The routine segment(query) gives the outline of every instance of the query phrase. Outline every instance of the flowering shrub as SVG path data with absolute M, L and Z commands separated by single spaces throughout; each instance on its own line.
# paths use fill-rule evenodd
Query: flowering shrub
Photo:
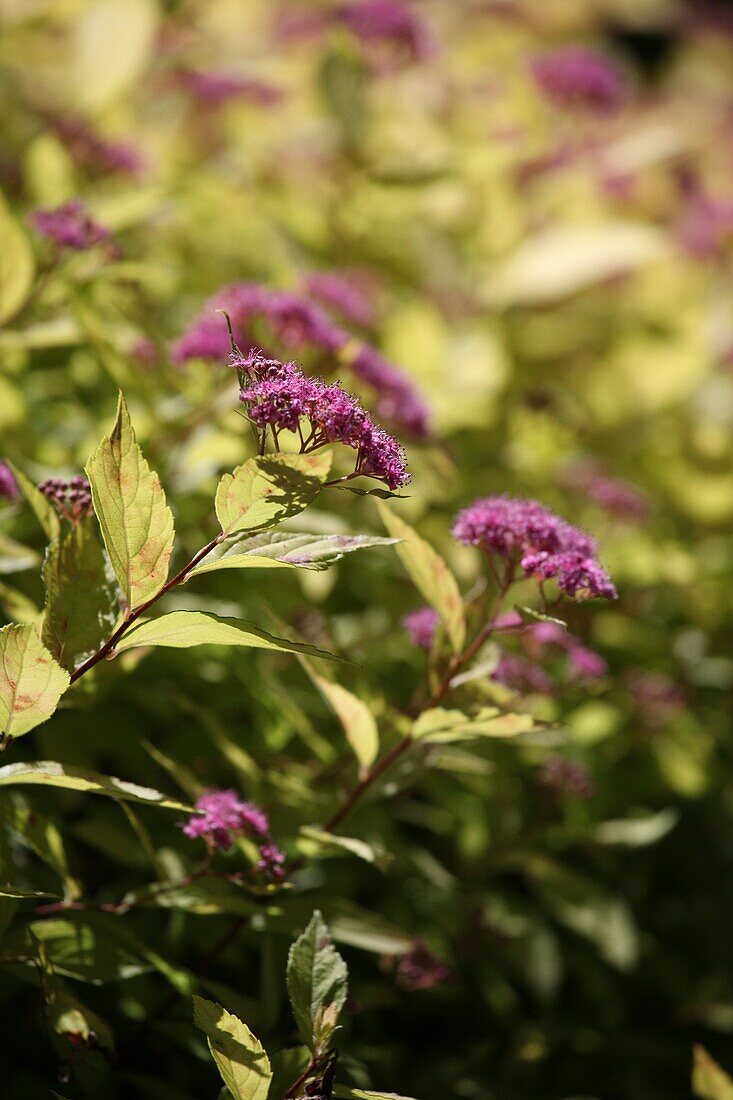
M 732 1063 L 730 966 L 730 685 L 733 363 L 731 135 L 733 44 L 725 14 L 705 5 L 442 0 L 206 0 L 79 0 L 72 4 L 10 4 L 2 14 L 3 148 L 0 157 L 0 924 L 3 1096 L 271 1100 L 444 1100 L 684 1100 L 730 1100 Z

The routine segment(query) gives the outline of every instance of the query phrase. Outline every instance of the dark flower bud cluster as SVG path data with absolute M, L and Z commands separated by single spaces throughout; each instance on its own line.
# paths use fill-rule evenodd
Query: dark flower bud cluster
M 271 842 L 259 847 L 259 860 L 255 868 L 270 881 L 275 883 L 282 882 L 286 876 L 285 864 L 286 858 L 284 852 Z
M 204 107 L 219 107 L 227 103 L 238 100 L 247 100 L 259 106 L 270 106 L 280 102 L 283 97 L 283 91 L 273 85 L 252 77 L 215 71 L 211 72 L 188 68 L 180 68 L 176 74 L 176 79 L 180 86 Z
M 540 767 L 538 779 L 541 786 L 550 793 L 561 795 L 569 795 L 582 799 L 590 799 L 595 793 L 595 784 L 582 764 L 559 754 L 550 754 Z
M 582 494 L 610 515 L 629 523 L 639 523 L 649 515 L 650 507 L 647 497 L 634 486 L 622 479 L 608 475 L 600 463 L 591 460 L 575 464 L 562 471 L 560 479 L 564 487 L 571 492 Z
M 144 167 L 144 159 L 138 151 L 126 142 L 106 139 L 99 134 L 85 118 L 77 115 L 52 115 L 48 121 L 60 138 L 76 163 L 89 171 L 104 174 L 112 174 L 137 175 Z
M 196 358 L 222 359 L 230 347 L 227 330 L 217 311 L 226 313 L 231 320 L 237 344 L 244 349 L 253 348 L 252 325 L 257 319 L 264 320 L 277 342 L 290 353 L 306 348 L 314 349 L 348 367 L 359 380 L 375 391 L 377 415 L 393 422 L 417 438 L 426 437 L 429 429 L 429 409 L 411 381 L 395 366 L 386 361 L 378 351 L 335 323 L 324 308 L 304 294 L 274 290 L 255 284 L 240 283 L 226 287 L 209 302 L 206 312 L 194 322 L 172 348 L 172 359 L 180 364 Z M 335 307 L 344 313 L 344 306 L 353 313 L 356 304 L 352 287 L 347 304 L 343 286 L 337 296 L 341 304 Z M 324 301 L 324 273 L 318 273 L 315 296 Z M 334 307 L 335 286 L 329 281 L 328 292 Z
M 84 476 L 78 475 L 69 480 L 54 478 L 47 479 L 40 483 L 38 488 L 56 507 L 60 515 L 74 523 L 93 512 L 93 504 L 90 484 Z
M 14 501 L 18 496 L 19 492 L 18 485 L 10 467 L 4 462 L 0 462 L 0 500 Z
M 430 650 L 440 621 L 438 613 L 432 607 L 427 606 L 417 609 L 403 618 L 401 624 L 406 631 L 413 645 L 426 650 Z
M 613 583 L 597 560 L 595 542 L 590 536 L 533 501 L 500 496 L 480 499 L 457 515 L 452 534 L 460 542 L 478 547 L 491 556 L 503 559 L 510 577 L 518 565 L 524 574 L 540 581 L 555 579 L 561 593 L 571 598 L 598 597 L 615 598 L 617 594 Z
M 76 251 L 85 251 L 96 245 L 111 243 L 110 232 L 93 218 L 82 201 L 75 199 L 53 209 L 38 209 L 31 216 L 31 221 L 36 231 L 60 247 Z
M 355 471 L 348 477 L 365 476 L 383 481 L 392 490 L 405 485 L 409 480 L 404 453 L 397 441 L 375 422 L 363 408 L 357 398 L 347 393 L 336 383 L 329 384 L 305 374 L 292 362 L 285 363 L 265 358 L 257 352 L 244 357 L 234 354 L 231 359 L 241 378 L 240 398 L 252 422 L 263 431 L 270 430 L 277 445 L 278 433 L 284 430 L 299 434 L 302 453 L 307 453 L 329 443 L 338 442 L 356 451 Z

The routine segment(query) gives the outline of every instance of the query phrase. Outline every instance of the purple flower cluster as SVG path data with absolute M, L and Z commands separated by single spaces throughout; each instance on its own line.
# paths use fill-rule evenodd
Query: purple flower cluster
M 110 241 L 109 231 L 94 220 L 81 200 L 75 199 L 53 209 L 38 209 L 31 216 L 32 223 L 37 232 L 52 241 L 58 246 L 76 251 L 84 251 L 96 245 Z
M 4 462 L 0 462 L 0 500 L 5 500 L 12 501 L 18 498 L 19 492 L 18 485 L 10 467 Z
M 567 653 L 570 667 L 575 679 L 587 682 L 599 679 L 605 675 L 608 670 L 607 664 L 602 656 L 581 643 L 570 633 L 561 626 L 550 622 L 537 624 L 529 633 L 529 642 L 531 647 L 537 647 L 541 653 L 547 646 L 555 647 Z
M 561 478 L 564 487 L 573 492 L 581 493 L 609 514 L 628 522 L 637 523 L 645 519 L 649 513 L 650 508 L 648 498 L 632 485 L 622 479 L 608 475 L 601 464 L 592 460 L 575 464 L 563 472 Z
M 422 941 L 417 941 L 412 949 L 400 957 L 396 970 L 396 982 L 401 988 L 412 991 L 427 989 L 451 981 L 455 975 L 450 966 L 435 956 Z
M 491 679 L 515 691 L 523 693 L 530 692 L 541 694 L 551 694 L 554 689 L 554 681 L 546 671 L 535 661 L 521 654 L 503 654 L 492 674 Z
M 69 480 L 54 478 L 47 479 L 40 483 L 38 488 L 55 506 L 60 515 L 74 523 L 86 516 L 91 514 L 93 510 L 93 504 L 90 483 L 84 476 L 78 475 Z
M 413 645 L 426 650 L 431 650 L 434 637 L 440 621 L 439 615 L 433 608 L 425 606 L 410 613 L 402 619 L 402 625 L 407 632 Z
M 253 803 L 242 801 L 234 790 L 211 790 L 198 799 L 194 807 L 200 812 L 191 816 L 188 822 L 182 826 L 184 834 L 192 839 L 201 838 L 213 849 L 229 850 L 237 836 L 256 837 L 265 837 L 269 832 L 269 822 L 263 811 Z
M 532 73 L 537 84 L 550 101 L 562 107 L 568 107 L 579 104 L 603 112 L 615 110 L 622 105 L 626 97 L 626 83 L 623 72 L 605 54 L 583 47 L 565 46 L 535 58 L 532 63 Z
M 277 342 L 291 353 L 307 347 L 315 349 L 329 357 L 340 357 L 359 379 L 376 391 L 377 397 L 377 415 L 398 424 L 417 438 L 428 433 L 429 410 L 409 379 L 371 347 L 363 343 L 354 353 L 355 336 L 336 324 L 322 306 L 300 293 L 273 290 L 254 284 L 240 283 L 226 287 L 210 300 L 204 313 L 173 346 L 172 359 L 179 364 L 195 358 L 217 359 L 225 357 L 229 346 L 226 328 L 217 310 L 226 312 L 231 319 L 238 345 L 244 349 L 253 348 L 251 326 L 257 318 L 264 320 Z
M 135 175 L 144 168 L 144 161 L 138 151 L 125 142 L 111 141 L 100 136 L 84 118 L 77 116 L 54 116 L 48 121 L 61 139 L 76 163 L 93 172 Z
M 285 854 L 274 843 L 268 843 L 260 846 L 259 851 L 259 858 L 256 869 L 272 882 L 282 882 L 286 876 L 285 864 L 286 860 Z
M 678 236 L 685 249 L 693 256 L 699 259 L 719 257 L 733 245 L 733 200 L 729 199 L 713 198 L 699 191 L 686 197 L 684 212 L 677 227 Z
M 591 537 L 546 509 L 537 502 L 501 496 L 478 500 L 458 515 L 453 528 L 453 535 L 460 542 L 478 547 L 505 560 L 508 569 L 513 571 L 518 564 L 526 576 L 532 576 L 541 581 L 555 579 L 560 591 L 569 597 L 596 596 L 615 599 L 616 589 L 596 558 L 596 547 Z
M 368 273 L 355 270 L 313 272 L 304 277 L 303 286 L 305 293 L 338 313 L 349 322 L 362 327 L 368 327 L 374 320 L 374 308 L 375 286 Z
M 283 93 L 279 88 L 254 78 L 218 72 L 210 72 L 186 68 L 178 69 L 176 77 L 179 84 L 204 106 L 217 107 L 238 99 L 245 99 L 262 106 L 269 106 L 281 101 Z
M 539 772 L 539 782 L 544 789 L 554 794 L 570 795 L 587 800 L 595 794 L 595 785 L 585 768 L 578 762 L 558 754 L 552 754 L 544 760 Z
M 365 44 L 387 44 L 398 49 L 411 60 L 420 61 L 427 59 L 435 52 L 435 43 L 425 24 L 404 0 L 354 0 L 338 10 L 339 19 Z
M 384 481 L 393 490 L 407 484 L 409 479 L 403 450 L 392 436 L 375 423 L 356 398 L 345 391 L 336 383 L 326 384 L 323 380 L 307 376 L 293 362 L 281 363 L 254 353 L 243 359 L 233 355 L 232 360 L 242 379 L 240 398 L 254 424 L 262 430 L 270 429 L 275 437 L 283 430 L 300 433 L 301 451 L 305 453 L 331 442 L 341 443 L 357 452 L 353 476 L 362 475 Z

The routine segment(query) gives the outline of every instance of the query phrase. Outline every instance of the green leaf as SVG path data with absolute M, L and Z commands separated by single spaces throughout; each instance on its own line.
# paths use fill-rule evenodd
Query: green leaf
M 24 593 L 15 588 L 0 582 L 0 607 L 9 619 L 16 623 L 38 623 L 42 618 L 42 612 L 33 601 Z M 0 537 L 0 548 L 3 541 Z
M 695 1045 L 693 1050 L 694 1062 L 692 1078 L 692 1088 L 695 1096 L 703 1100 L 733 1100 L 733 1080 L 718 1064 L 701 1045 Z
M 86 769 L 51 761 L 16 763 L 0 767 L 0 786 L 41 785 L 101 795 L 108 797 L 190 813 L 193 807 L 169 798 L 156 790 L 113 777 L 101 775 Z
M 18 792 L 9 797 L 3 797 L 0 803 L 0 815 L 7 824 L 38 857 L 58 874 L 64 885 L 65 896 L 69 898 L 77 898 L 81 891 L 80 885 L 71 875 L 61 833 L 56 824 L 44 816 L 31 806 L 26 798 Z
M 69 686 L 69 675 L 57 663 L 41 642 L 34 624 L 10 625 L 0 629 L 0 732 L 7 737 L 19 737 L 45 721 L 54 713 L 61 697 Z
M 238 531 L 271 527 L 304 510 L 317 496 L 330 471 L 332 456 L 329 451 L 306 454 L 274 454 L 249 459 L 232 472 L 224 474 L 218 486 L 215 499 L 216 514 L 224 533 L 232 534 Z
M 135 977 L 152 969 L 143 952 L 136 951 L 133 940 L 121 933 L 118 925 L 114 927 L 107 921 L 105 925 L 93 915 L 79 919 L 53 918 L 33 922 L 27 927 L 33 939 L 39 941 L 53 971 L 77 980 L 98 984 Z
M 229 645 L 301 653 L 333 660 L 338 658 L 313 646 L 274 637 L 246 620 L 220 617 L 208 612 L 181 610 L 135 624 L 123 637 L 117 647 L 117 652 L 141 646 L 159 646 L 173 648 L 185 648 L 206 644 Z
M 9 885 L 0 885 L 0 897 L 19 899 L 59 898 L 59 895 L 43 891 L 38 891 L 16 887 Z
M 310 678 L 338 719 L 343 729 L 347 741 L 354 753 L 362 769 L 368 768 L 376 758 L 379 750 L 379 734 L 376 722 L 369 708 L 362 700 L 340 685 L 317 674 L 304 659 L 302 663 Z
M 20 543 L 1 533 L 0 534 L 0 574 L 4 575 L 25 571 L 38 565 L 39 557 L 35 550 Z
M 12 215 L 2 195 L 0 195 L 0 324 L 8 320 L 23 306 L 32 288 L 35 268 L 32 251 L 25 233 Z
M 273 1075 L 269 1093 L 268 1100 L 280 1100 L 293 1083 L 304 1073 L 310 1062 L 310 1052 L 306 1046 L 299 1046 L 279 1051 L 272 1056 L 271 1061 Z
M 336 848 L 352 854 L 366 862 L 376 866 L 385 866 L 392 856 L 382 850 L 378 850 L 373 846 L 360 839 L 329 833 L 315 827 L 303 826 L 300 830 L 300 835 L 305 841 L 310 842 L 318 848 Z M 307 846 L 310 850 L 311 843 Z
M 455 578 L 444 561 L 430 545 L 418 535 L 415 530 L 390 512 L 386 505 L 378 502 L 377 507 L 385 526 L 391 535 L 401 540 L 397 552 L 409 576 L 424 598 L 438 613 L 454 652 L 459 653 L 465 644 L 466 630 L 462 598 Z
M 413 1098 L 406 1097 L 399 1094 L 356 1088 L 340 1085 L 334 1086 L 334 1096 L 339 1098 L 339 1100 L 413 1100 Z
M 22 494 L 34 512 L 41 526 L 49 540 L 53 540 L 59 535 L 61 527 L 59 516 L 53 504 L 14 463 L 8 462 Z
M 534 719 L 529 715 L 502 713 L 495 708 L 485 706 L 473 716 L 464 715 L 461 711 L 441 708 L 433 708 L 424 712 L 415 721 L 411 730 L 413 738 L 424 742 L 443 743 L 467 739 L 479 736 L 487 737 L 508 738 L 532 731 L 535 727 Z
M 306 929 L 290 948 L 287 967 L 287 988 L 295 1019 L 302 1037 L 310 1048 L 320 1054 L 326 1053 L 346 998 L 348 973 L 345 962 L 334 948 L 329 931 L 320 912 L 316 910 Z
M 310 534 L 298 534 L 276 531 L 223 543 L 190 572 L 189 577 L 223 569 L 246 568 L 273 568 L 296 567 L 322 571 L 341 559 L 343 555 L 365 548 L 395 544 L 395 539 L 374 536 L 335 534 L 328 535 Z
M 137 607 L 159 593 L 167 578 L 174 537 L 174 521 L 157 474 L 151 471 L 136 440 L 124 397 L 120 392 L 116 419 L 110 436 L 104 438 L 88 460 L 86 471 L 91 485 L 95 511 L 98 518 L 110 559 L 129 608 Z
M 193 996 L 194 1023 L 206 1034 L 210 1050 L 225 1084 L 234 1100 L 266 1100 L 272 1075 L 269 1059 L 262 1045 L 243 1022 L 217 1004 L 198 996 Z
M 42 641 L 65 669 L 71 672 L 98 649 L 112 631 L 117 617 L 118 589 L 107 559 L 90 520 L 86 520 L 66 529 L 49 545 L 43 567 L 43 577 L 46 593 L 46 601 L 42 632 Z

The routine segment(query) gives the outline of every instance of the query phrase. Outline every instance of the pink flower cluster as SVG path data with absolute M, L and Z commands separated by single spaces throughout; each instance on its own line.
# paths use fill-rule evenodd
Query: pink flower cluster
M 678 235 L 682 244 L 691 255 L 699 259 L 719 257 L 733 246 L 733 199 L 713 198 L 699 191 L 686 196 L 683 214 L 677 226 Z
M 605 511 L 616 518 L 635 523 L 641 522 L 649 513 L 650 507 L 648 498 L 632 485 L 620 478 L 609 476 L 600 463 L 591 460 L 578 463 L 563 471 L 561 478 L 564 487 L 573 492 L 582 493 Z
M 303 285 L 305 293 L 338 313 L 347 321 L 361 327 L 368 327 L 374 320 L 375 285 L 368 273 L 355 270 L 343 270 L 341 271 L 317 271 L 304 276 Z
M 425 24 L 404 0 L 354 0 L 341 8 L 338 13 L 342 22 L 364 43 L 388 44 L 396 47 L 411 60 L 420 61 L 427 59 L 435 52 L 435 43 Z
M 81 200 L 75 199 L 53 209 L 38 209 L 31 216 L 32 223 L 37 232 L 61 247 L 77 251 L 84 251 L 98 244 L 110 242 L 110 235 L 108 230 L 95 221 Z
M 412 991 L 427 989 L 451 981 L 454 976 L 452 968 L 434 955 L 422 941 L 418 939 L 412 949 L 400 957 L 396 970 L 396 983 L 404 989 Z
M 76 163 L 92 172 L 134 175 L 140 172 L 144 167 L 144 160 L 137 150 L 125 142 L 113 141 L 104 138 L 96 132 L 87 120 L 79 116 L 53 115 L 49 121 Z
M 255 78 L 218 72 L 210 72 L 186 68 L 180 68 L 175 77 L 181 86 L 203 105 L 211 107 L 217 107 L 237 99 L 245 99 L 261 106 L 269 106 L 281 101 L 283 94 L 279 88 Z
M 199 813 L 191 816 L 188 822 L 182 826 L 184 834 L 192 839 L 201 838 L 212 848 L 228 850 L 237 836 L 264 837 L 269 833 L 269 822 L 264 812 L 253 803 L 241 801 L 235 790 L 211 790 L 198 799 L 195 806 Z
M 305 453 L 331 442 L 338 442 L 356 451 L 357 455 L 353 476 L 361 475 L 381 480 L 392 490 L 405 485 L 409 479 L 403 450 L 395 439 L 375 423 L 356 398 L 334 383 L 328 384 L 320 379 L 309 377 L 292 362 L 284 363 L 263 357 L 257 352 L 244 357 L 232 356 L 232 362 L 239 372 L 242 383 L 240 398 L 254 424 L 262 430 L 270 429 L 275 439 L 280 431 L 299 432 L 301 440 L 301 451 Z
M 623 104 L 626 96 L 626 83 L 623 72 L 604 54 L 588 48 L 573 46 L 565 46 L 535 58 L 532 63 L 532 73 L 537 84 L 550 101 L 562 107 L 567 107 L 579 104 L 604 112 L 615 110 Z
M 572 598 L 587 596 L 616 597 L 616 589 L 596 558 L 596 547 L 592 538 L 534 501 L 498 496 L 478 500 L 458 515 L 453 528 L 453 536 L 460 542 L 478 547 L 503 559 L 512 573 L 518 564 L 526 576 L 532 576 L 541 581 L 555 579 L 561 593 Z
M 238 283 L 226 287 L 210 300 L 205 311 L 173 346 L 172 359 L 179 364 L 195 358 L 217 359 L 225 357 L 229 346 L 226 328 L 217 310 L 226 312 L 231 319 L 238 345 L 245 350 L 254 346 L 251 330 L 256 319 L 263 319 L 277 342 L 291 353 L 307 347 L 317 350 L 328 357 L 340 357 L 360 380 L 373 389 L 377 395 L 377 414 L 398 424 L 412 435 L 423 438 L 428 432 L 429 410 L 410 380 L 369 345 L 363 344 L 352 354 L 351 348 L 356 344 L 354 336 L 336 324 L 322 306 L 300 293 L 273 290 L 256 284 Z
M 13 501 L 18 497 L 19 493 L 18 485 L 10 467 L 4 462 L 0 462 L 0 500 L 4 500 Z
M 407 632 L 413 645 L 426 650 L 431 650 L 434 637 L 440 621 L 438 613 L 431 607 L 425 606 L 410 613 L 402 619 L 402 625 Z
M 607 664 L 603 657 L 577 640 L 575 636 L 558 624 L 548 622 L 539 623 L 530 630 L 529 635 L 530 646 L 541 654 L 550 645 L 567 653 L 571 671 L 575 679 L 587 682 L 599 679 L 605 675 L 608 670 Z

